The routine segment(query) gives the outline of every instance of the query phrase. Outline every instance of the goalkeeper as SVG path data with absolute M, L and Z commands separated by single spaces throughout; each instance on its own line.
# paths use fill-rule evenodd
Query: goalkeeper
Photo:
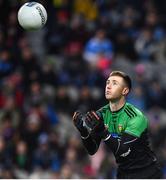
M 149 146 L 148 133 L 148 121 L 144 114 L 139 110 L 131 104 L 126 102 L 126 97 L 130 91 L 131 87 L 131 80 L 129 76 L 123 72 L 119 71 L 113 71 L 109 76 L 106 82 L 105 92 L 105 96 L 109 103 L 97 111 L 91 111 L 84 115 L 78 111 L 74 113 L 73 118 L 73 122 L 77 129 L 79 130 L 83 144 L 90 155 L 92 155 L 96 153 L 99 147 L 101 141 L 103 141 L 113 153 L 115 156 L 116 161 L 118 165 L 117 176 L 118 179 L 157 179 L 161 178 L 161 171 L 159 166 L 155 155 L 152 151 Z

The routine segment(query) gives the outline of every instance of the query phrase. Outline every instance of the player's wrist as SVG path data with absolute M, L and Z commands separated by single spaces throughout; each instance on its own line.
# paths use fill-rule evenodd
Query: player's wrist
M 103 139 L 103 141 L 108 141 L 106 140 L 110 139 L 111 135 L 109 132 Z
M 102 140 L 103 139 L 105 141 L 109 139 L 111 135 L 107 128 L 104 129 L 104 130 L 100 132 L 100 136 Z

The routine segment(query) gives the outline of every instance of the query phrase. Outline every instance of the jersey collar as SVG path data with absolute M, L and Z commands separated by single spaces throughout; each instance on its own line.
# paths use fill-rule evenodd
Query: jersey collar
M 118 113 L 123 110 L 124 106 L 125 108 L 126 102 L 119 110 L 115 111 L 111 111 L 110 106 L 109 107 L 109 108 L 111 112 L 116 114 L 117 113 Z

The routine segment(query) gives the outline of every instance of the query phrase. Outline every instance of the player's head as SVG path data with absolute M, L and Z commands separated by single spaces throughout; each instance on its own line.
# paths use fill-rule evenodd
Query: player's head
M 111 101 L 115 101 L 121 99 L 121 98 L 125 98 L 127 96 L 131 89 L 131 80 L 129 76 L 125 73 L 121 71 L 115 71 L 111 72 L 106 82 L 105 95 L 107 100 Z

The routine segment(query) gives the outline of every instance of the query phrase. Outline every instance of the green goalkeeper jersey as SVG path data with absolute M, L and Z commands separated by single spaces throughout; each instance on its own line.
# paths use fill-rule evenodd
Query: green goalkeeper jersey
M 117 138 L 119 142 L 120 141 L 122 140 L 123 134 L 128 134 L 136 138 L 137 140 L 133 142 L 132 148 L 128 150 L 130 151 L 128 156 L 124 154 L 124 156 L 119 155 L 115 153 L 115 155 L 116 161 L 121 169 L 127 170 L 138 169 L 143 168 L 148 166 L 156 161 L 156 157 L 154 153 L 151 150 L 151 149 L 149 145 L 148 132 L 148 121 L 144 114 L 134 106 L 129 103 L 125 103 L 125 105 L 119 110 L 115 112 L 111 112 L 109 104 L 103 107 L 98 110 L 102 115 L 103 121 L 104 119 L 104 124 L 108 127 L 108 131 L 109 131 L 112 137 Z M 129 142 L 131 141 L 127 142 L 125 143 L 131 143 Z
M 142 112 L 132 105 L 128 103 L 126 103 L 120 110 L 115 112 L 111 112 L 110 109 L 109 104 L 103 107 L 99 110 L 102 114 L 104 120 L 104 124 L 108 127 L 109 132 L 114 136 L 117 137 L 123 135 L 121 134 L 125 132 L 127 133 L 137 137 L 140 137 L 143 131 L 148 127 L 148 123 L 147 119 L 143 114 Z

